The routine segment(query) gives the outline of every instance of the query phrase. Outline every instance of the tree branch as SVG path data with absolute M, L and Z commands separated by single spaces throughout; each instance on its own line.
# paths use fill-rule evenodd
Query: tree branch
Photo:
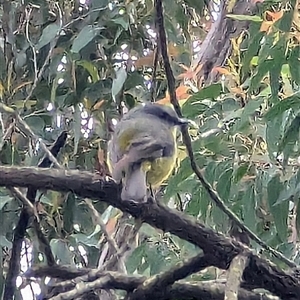
M 28 167 L 6 167 L 0 166 L 0 186 L 7 186 L 30 187 L 38 189 L 47 189 L 65 192 L 71 191 L 80 196 L 107 202 L 107 203 L 124 211 L 129 213 L 136 218 L 140 218 L 145 222 L 166 232 L 169 232 L 200 247 L 204 253 L 213 255 L 212 265 L 226 270 L 234 257 L 244 251 L 249 255 L 249 263 L 245 269 L 243 279 L 253 286 L 263 288 L 284 299 L 297 299 L 300 294 L 300 285 L 297 279 L 293 276 L 282 271 L 272 264 L 261 258 L 255 255 L 245 246 L 240 243 L 210 229 L 205 227 L 204 225 L 183 213 L 150 201 L 146 203 L 133 203 L 120 200 L 121 187 L 112 181 L 101 181 L 98 175 L 87 172 L 74 170 L 45 169 Z
M 84 294 L 91 290 L 100 289 L 119 289 L 131 292 L 144 283 L 147 277 L 138 275 L 135 276 L 131 275 L 126 275 L 116 272 L 92 270 L 95 276 L 88 278 L 91 280 L 87 283 L 81 282 L 81 285 L 77 285 L 77 289 L 59 294 L 59 295 L 50 299 L 56 300 L 61 299 L 74 299 L 79 296 Z M 164 295 L 154 297 L 158 300 L 167 299 L 181 299 L 183 300 L 194 299 L 211 300 L 209 299 L 220 300 L 224 300 L 224 295 L 225 285 L 220 283 L 204 282 L 196 282 L 192 284 L 188 283 L 175 283 L 167 289 Z M 58 266 L 53 267 L 44 267 L 31 270 L 30 276 L 35 277 L 41 277 L 48 276 L 54 278 L 58 278 L 62 279 L 61 275 L 68 276 L 68 278 L 74 278 L 78 275 L 82 275 L 81 269 L 79 270 Z M 274 298 L 248 291 L 244 289 L 239 289 L 239 300 L 270 300 Z

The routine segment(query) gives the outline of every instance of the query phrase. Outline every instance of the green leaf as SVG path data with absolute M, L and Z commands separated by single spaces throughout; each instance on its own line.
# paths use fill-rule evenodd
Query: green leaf
M 219 83 L 215 83 L 217 84 L 212 84 L 209 86 L 205 87 L 198 92 L 194 94 L 185 102 L 183 106 L 183 111 L 185 107 L 185 106 L 189 105 L 197 101 L 199 101 L 207 99 L 214 99 L 221 95 L 222 89 L 222 85 Z
M 12 245 L 13 244 L 9 241 L 8 241 L 6 237 L 2 235 L 0 235 L 0 246 L 3 247 L 8 247 L 6 248 L 11 249 Z
M 195 102 L 188 105 L 184 106 L 182 110 L 182 112 L 185 117 L 193 119 L 198 116 L 203 114 L 209 107 L 209 106 L 203 103 L 199 102 Z
M 287 239 L 287 232 L 288 226 L 287 222 L 289 209 L 289 205 L 288 201 L 275 205 L 282 189 L 283 189 L 283 185 L 280 180 L 280 176 L 279 175 L 275 175 L 269 182 L 267 188 L 268 197 L 267 198 L 269 206 L 270 212 L 272 213 L 277 232 L 282 242 L 286 241 Z
M 81 119 L 82 121 L 81 115 L 81 111 L 78 105 L 75 106 L 75 111 L 73 115 L 73 120 L 72 125 L 73 123 L 74 138 L 74 146 L 73 155 L 76 155 L 78 150 L 78 146 L 81 135 Z
M 190 176 L 194 173 L 193 172 L 191 168 L 190 161 L 189 157 L 186 157 L 181 163 L 179 169 L 177 173 L 169 179 L 168 184 L 165 191 L 165 198 L 169 199 L 172 196 L 178 191 L 178 186 L 185 180 Z
M 231 14 L 227 14 L 226 16 L 232 19 L 240 21 L 245 21 L 262 22 L 263 20 L 263 19 L 256 15 L 241 15 Z
M 61 28 L 60 26 L 55 23 L 53 23 L 45 27 L 45 28 L 36 46 L 36 49 L 39 50 L 53 40 L 59 32 Z
M 43 118 L 37 116 L 31 115 L 31 116 L 24 118 L 27 124 L 31 129 L 34 133 L 39 134 L 41 134 L 44 130 L 45 126 L 45 122 L 44 122 Z
M 251 230 L 256 231 L 257 218 L 256 215 L 256 203 L 254 190 L 254 186 L 252 183 L 247 189 L 242 199 L 243 206 L 243 211 L 244 221 L 245 225 L 251 229 Z
M 112 92 L 111 90 L 112 96 L 114 99 L 122 89 L 127 77 L 127 73 L 125 69 L 122 67 L 121 67 L 115 72 L 116 74 L 116 78 L 113 79 L 112 88 Z
M 235 171 L 234 173 L 234 177 L 233 181 L 234 183 L 238 183 L 243 177 L 243 176 L 248 173 L 247 172 L 249 168 L 250 164 L 249 162 L 242 162 Z
M 91 23 L 92 23 L 97 19 L 100 14 L 105 14 L 105 11 L 109 3 L 109 0 L 91 0 L 91 4 L 90 11 Z
M 0 196 L 0 210 L 2 210 L 5 205 L 9 202 L 13 200 L 13 198 L 11 196 L 7 195 L 5 196 Z
M 73 255 L 70 250 L 66 241 L 58 239 L 52 239 L 50 242 L 50 246 L 53 253 L 56 258 L 59 259 L 59 262 L 64 265 L 72 265 L 74 264 L 73 259 Z
M 277 102 L 278 97 L 278 93 L 280 89 L 280 85 L 279 80 L 282 67 L 286 60 L 285 55 L 286 50 L 287 42 L 285 35 L 279 39 L 279 40 L 273 48 L 270 54 L 273 59 L 275 63 L 274 62 L 273 68 L 270 69 L 270 83 L 273 102 Z
M 136 87 L 140 85 L 140 86 L 144 87 L 145 86 L 144 81 L 145 80 L 142 73 L 138 71 L 133 71 L 135 72 L 129 72 L 127 75 L 127 77 L 124 86 L 124 90 L 126 91 Z
M 266 139 L 268 152 L 271 159 L 275 159 L 275 156 L 277 156 L 278 148 L 278 144 L 280 140 L 282 132 L 281 131 L 282 118 L 276 117 L 275 118 L 271 120 L 266 123 Z
M 217 178 L 217 184 L 216 189 L 218 193 L 223 200 L 227 202 L 229 201 L 229 197 L 230 193 L 232 179 L 233 169 L 232 168 L 225 170 L 220 176 L 218 180 Z
M 3 50 L 1 46 L 0 49 L 0 80 L 4 80 L 6 76 L 7 71 L 6 64 L 5 56 Z M 0 86 L 2 89 L 1 85 Z
M 143 244 L 136 248 L 134 250 L 131 255 L 130 255 L 126 261 L 126 265 L 127 271 L 131 274 L 135 271 L 142 262 L 142 260 L 145 254 L 146 244 L 147 243 L 143 243 Z
M 299 85 L 300 85 L 300 62 L 299 58 L 300 50 L 300 46 L 298 45 L 294 47 L 293 47 L 290 54 L 288 58 L 288 62 L 291 75 L 293 80 Z
M 98 70 L 94 64 L 93 64 L 89 61 L 83 60 L 79 60 L 81 61 L 76 61 L 76 65 L 81 66 L 88 71 L 92 78 L 92 82 L 94 83 L 100 80 L 99 73 L 98 75 Z
M 280 152 L 282 152 L 284 148 L 288 147 L 286 146 L 291 146 L 293 147 L 298 140 L 299 142 L 299 138 L 300 120 L 300 116 L 296 116 L 289 127 L 288 128 L 285 133 L 280 144 L 279 143 L 278 150 Z
M 263 33 L 259 31 L 260 25 L 261 24 L 253 23 L 250 26 L 249 30 L 250 36 L 245 42 L 246 43 L 245 47 L 247 48 L 247 51 L 245 51 L 244 56 L 242 62 L 242 67 L 243 81 L 247 78 L 250 67 L 251 62 L 254 56 L 256 56 L 260 47 L 260 43 L 263 36 Z
M 74 53 L 79 53 L 81 49 L 82 49 L 97 36 L 103 27 L 96 27 L 91 25 L 87 25 L 80 31 L 78 35 L 74 40 L 72 45 L 71 50 Z
M 75 199 L 75 195 L 72 193 L 68 193 L 67 199 L 66 200 L 63 205 L 63 208 L 62 213 L 64 222 L 63 223 L 64 229 L 68 234 L 72 233 L 74 229 L 73 224 L 74 226 L 74 209 L 73 209 L 76 205 Z
M 124 17 L 122 17 L 111 19 L 111 21 L 122 26 L 125 31 L 126 29 L 126 32 L 129 28 L 129 18 L 126 14 Z
M 269 121 L 277 117 L 282 115 L 286 110 L 291 109 L 299 109 L 300 107 L 300 93 L 296 93 L 286 98 L 277 103 L 272 107 L 269 110 L 265 115 L 265 118 Z
M 267 73 L 271 70 L 275 63 L 273 59 L 268 59 L 258 64 L 256 72 L 252 78 L 251 77 L 251 81 L 249 91 L 252 92 L 258 88 L 261 83 L 261 81 Z
M 75 239 L 77 245 L 80 244 L 91 247 L 94 247 L 99 248 L 99 240 L 94 236 L 88 236 L 85 234 L 80 233 L 76 233 L 71 235 L 71 237 Z

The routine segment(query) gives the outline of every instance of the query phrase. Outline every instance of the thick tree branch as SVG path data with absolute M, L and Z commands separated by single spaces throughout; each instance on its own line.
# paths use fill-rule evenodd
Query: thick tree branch
M 140 218 L 145 222 L 166 232 L 169 232 L 200 247 L 206 254 L 211 254 L 214 258 L 211 263 L 218 268 L 227 269 L 230 263 L 234 257 L 244 251 L 249 254 L 249 264 L 245 269 L 243 279 L 253 286 L 263 288 L 284 299 L 297 299 L 300 294 L 300 285 L 298 281 L 294 276 L 287 274 L 265 260 L 252 254 L 248 248 L 240 243 L 215 232 L 181 212 L 169 208 L 162 205 L 150 202 L 146 203 L 129 203 L 120 199 L 120 195 L 121 187 L 116 185 L 113 181 L 101 181 L 97 175 L 87 172 L 71 170 L 46 169 L 27 167 L 20 168 L 16 167 L 6 167 L 0 166 L 0 186 L 7 186 L 30 187 L 38 189 L 48 189 L 58 191 L 71 191 L 80 196 L 107 202 L 109 204 L 131 214 L 136 218 Z
M 131 292 L 144 283 L 147 277 L 138 275 L 135 276 L 131 275 L 125 275 L 121 273 L 105 271 L 101 272 L 97 270 L 93 270 L 88 283 L 83 283 L 78 285 L 76 290 L 59 294 L 58 296 L 50 299 L 74 299 L 80 295 L 82 295 L 91 290 L 100 289 L 119 289 Z M 193 284 L 183 283 L 175 283 L 171 286 L 167 288 L 166 292 L 162 295 L 154 297 L 158 300 L 173 299 L 197 299 L 208 300 L 212 299 L 217 300 L 224 300 L 224 295 L 225 285 L 220 283 L 204 282 L 197 282 Z M 58 278 L 62 279 L 62 275 L 72 278 L 83 275 L 83 271 L 64 267 L 56 266 L 54 267 L 44 267 L 31 270 L 30 276 L 37 277 L 41 277 L 48 276 L 54 278 Z M 242 289 L 239 289 L 239 300 L 271 300 L 272 298 Z M 84 270 L 85 274 L 90 271 Z

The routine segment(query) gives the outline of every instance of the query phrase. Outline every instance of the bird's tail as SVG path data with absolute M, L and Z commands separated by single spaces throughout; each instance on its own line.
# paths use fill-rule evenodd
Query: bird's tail
M 143 170 L 141 165 L 139 163 L 138 167 L 136 164 L 133 169 L 132 167 L 127 170 L 123 183 L 123 187 L 121 195 L 121 199 L 124 200 L 131 200 L 137 202 L 143 202 L 147 201 L 147 193 L 146 176 L 146 172 Z

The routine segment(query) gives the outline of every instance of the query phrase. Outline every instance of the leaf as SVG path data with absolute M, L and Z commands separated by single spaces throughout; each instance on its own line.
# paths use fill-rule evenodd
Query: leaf
M 281 142 L 278 147 L 278 152 L 282 152 L 284 148 L 288 147 L 286 146 L 291 146 L 293 147 L 297 141 L 299 141 L 300 120 L 300 116 L 296 116 L 286 131 L 283 137 Z M 286 156 L 285 159 L 287 159 Z
M 144 87 L 145 86 L 144 82 L 144 78 L 142 73 L 138 71 L 133 71 L 135 72 L 129 72 L 127 75 L 127 77 L 124 86 L 124 90 L 126 91 L 136 87 L 140 85 L 140 86 Z
M 185 180 L 190 176 L 194 173 L 193 172 L 190 165 L 190 160 L 187 156 L 181 163 L 179 169 L 177 173 L 169 179 L 168 184 L 165 191 L 165 198 L 169 199 L 172 196 L 178 191 L 178 186 Z
M 238 183 L 243 177 L 243 176 L 248 173 L 247 172 L 249 168 L 250 164 L 249 162 L 242 162 L 236 170 L 235 169 L 234 176 L 234 180 L 233 178 L 234 183 Z
M 0 70 L 0 87 L 1 85 L 1 81 L 5 79 L 7 71 L 6 64 L 5 56 L 3 50 L 2 46 L 1 48 L 0 46 L 0 67 L 1 65 Z M 0 89 L 0 98 L 2 98 L 1 86 Z
M 53 40 L 59 32 L 61 28 L 60 26 L 55 23 L 53 23 L 45 27 L 45 28 L 36 46 L 36 49 L 39 50 Z
M 279 175 L 275 175 L 269 182 L 267 188 L 268 197 L 267 198 L 269 206 L 270 212 L 272 213 L 277 232 L 282 242 L 286 241 L 287 239 L 287 231 L 288 227 L 287 222 L 288 217 L 289 205 L 288 201 L 284 202 L 280 204 L 274 205 L 276 203 L 281 191 L 283 188 L 283 184 L 280 182 Z
M 242 110 L 242 112 L 239 119 L 234 126 L 234 127 L 233 131 L 236 132 L 241 131 L 244 125 L 248 122 L 249 122 L 249 119 L 262 104 L 263 102 L 263 98 L 255 100 L 254 99 L 249 101 Z
M 249 31 L 250 35 L 249 39 L 246 40 L 247 46 L 247 51 L 245 51 L 244 56 L 242 62 L 242 67 L 243 79 L 247 78 L 246 76 L 250 69 L 250 64 L 252 60 L 257 54 L 260 47 L 260 43 L 263 36 L 263 34 L 262 33 L 258 31 L 258 24 L 254 23 L 251 23 Z
M 184 103 L 183 110 L 186 105 L 189 105 L 197 101 L 200 101 L 206 99 L 214 99 L 221 95 L 222 89 L 222 85 L 219 83 L 215 84 L 211 84 L 210 86 L 206 87 L 205 87 L 198 92 L 191 96 L 185 104 Z
M 82 118 L 81 115 L 81 111 L 78 104 L 75 107 L 75 111 L 73 115 L 73 123 L 72 121 L 73 126 L 74 136 L 74 146 L 73 155 L 76 155 L 78 150 L 78 146 L 81 135 L 81 122 Z
M 279 80 L 282 67 L 282 66 L 286 59 L 285 56 L 287 41 L 285 36 L 282 36 L 276 44 L 270 53 L 271 57 L 272 57 L 275 63 L 269 72 L 270 72 L 270 83 L 272 96 L 275 101 L 278 97 L 278 93 L 280 89 L 280 85 Z
M 291 109 L 299 109 L 300 107 L 300 93 L 295 93 L 295 94 L 291 96 L 281 100 L 281 101 L 277 103 L 272 107 L 269 110 L 265 115 L 265 118 L 269 121 L 273 119 L 282 115 L 286 110 Z
M 288 62 L 290 70 L 291 75 L 293 80 L 299 85 L 300 85 L 300 59 L 299 61 L 300 46 L 298 45 L 293 48 L 292 49 L 288 58 Z
M 66 241 L 58 239 L 52 239 L 50 242 L 50 246 L 53 253 L 55 257 L 59 259 L 59 263 L 65 265 L 72 265 L 74 264 L 73 259 L 73 255 L 70 250 Z
M 63 225 L 65 232 L 69 234 L 73 232 L 74 228 L 73 226 L 74 224 L 74 209 L 73 209 L 76 204 L 75 197 L 73 193 L 68 193 L 67 198 L 63 205 L 62 216 L 63 214 Z
M 278 143 L 281 137 L 281 132 L 280 128 L 282 123 L 282 119 L 280 118 L 274 118 L 274 119 L 267 122 L 266 125 L 266 139 L 268 152 L 271 159 L 275 159 L 276 154 L 277 156 L 278 148 Z M 274 155 L 275 152 L 275 157 Z
M 105 14 L 105 11 L 109 3 L 109 0 L 91 0 L 90 5 L 91 3 L 90 11 L 91 23 L 92 23 L 98 18 L 100 14 Z
M 231 168 L 224 171 L 217 180 L 217 184 L 216 189 L 218 193 L 223 200 L 227 202 L 229 201 L 229 197 L 230 193 L 232 179 L 233 169 Z
M 256 72 L 252 78 L 251 79 L 249 91 L 252 92 L 258 88 L 261 83 L 262 80 L 271 69 L 275 63 L 273 59 L 269 59 L 257 64 L 258 65 L 256 71 Z
M 5 205 L 9 202 L 12 201 L 13 198 L 8 195 L 4 196 L 0 195 L 0 210 L 2 210 Z
M 44 121 L 41 117 L 36 116 L 32 115 L 34 116 L 31 116 L 24 118 L 28 126 L 31 128 L 33 132 L 37 134 L 41 134 L 44 130 L 45 126 L 45 122 Z
M 232 19 L 240 21 L 246 21 L 261 22 L 264 20 L 259 17 L 260 16 L 252 15 L 254 16 L 248 15 L 241 15 L 231 14 L 227 14 L 226 16 Z
M 115 72 L 116 74 L 116 78 L 113 79 L 112 87 L 111 94 L 112 92 L 112 97 L 115 98 L 121 90 L 122 89 L 127 77 L 127 73 L 125 69 L 122 67 L 121 67 Z
M 99 241 L 97 237 L 93 236 L 92 237 L 85 234 L 80 233 L 76 233 L 71 235 L 71 237 L 75 239 L 77 245 L 80 244 L 87 246 L 92 247 L 98 248 L 99 246 Z
M 255 198 L 254 187 L 252 183 L 247 189 L 242 199 L 242 204 L 244 220 L 245 225 L 249 227 L 251 230 L 255 231 L 257 222 L 256 211 L 255 213 L 256 207 L 256 202 Z
M 76 61 L 76 65 L 81 66 L 88 71 L 92 78 L 93 83 L 94 83 L 101 79 L 100 78 L 98 72 L 98 70 L 94 64 L 89 61 L 83 60 L 79 60 L 81 61 Z
M 78 35 L 74 40 L 72 45 L 71 50 L 74 53 L 79 53 L 81 49 L 82 49 L 97 36 L 103 27 L 95 27 L 91 25 L 87 25 L 80 31 Z
M 0 236 L 0 245 L 3 249 L 3 247 L 8 247 L 6 248 L 11 249 L 12 245 L 12 243 L 8 240 L 7 239 L 5 236 L 1 235 Z
M 124 15 L 126 16 L 122 17 L 111 19 L 111 21 L 122 26 L 125 31 L 126 29 L 126 32 L 129 28 L 129 20 L 128 16 Z
M 145 254 L 146 244 L 147 243 L 143 243 L 143 244 L 136 248 L 134 250 L 131 255 L 130 255 L 126 261 L 126 265 L 127 271 L 131 274 L 135 271 L 142 262 L 142 260 Z

